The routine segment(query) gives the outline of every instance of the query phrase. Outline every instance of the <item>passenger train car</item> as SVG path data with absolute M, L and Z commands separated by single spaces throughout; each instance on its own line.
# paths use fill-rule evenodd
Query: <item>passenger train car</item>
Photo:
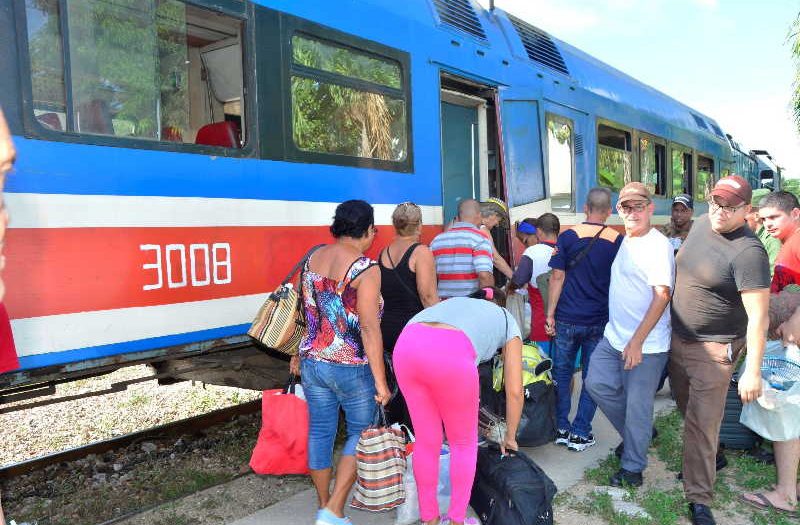
M 18 148 L 18 163 L 5 188 L 12 223 L 7 240 L 7 301 L 22 369 L 0 376 L 0 389 L 16 389 L 109 370 L 127 364 L 182 358 L 246 345 L 245 330 L 265 296 L 309 246 L 329 239 L 327 227 L 337 202 L 358 197 L 376 205 L 379 246 L 391 239 L 390 215 L 396 203 L 411 200 L 423 206 L 426 240 L 454 216 L 459 198 L 498 196 L 509 201 L 513 221 L 553 210 L 567 226 L 580 221 L 586 192 L 598 183 L 617 191 L 626 181 L 641 180 L 652 189 L 661 221 L 666 220 L 673 194 L 688 192 L 701 204 L 714 180 L 733 169 L 733 150 L 715 120 L 671 98 L 501 9 L 485 10 L 472 0 L 25 0 L 0 0 L 0 99 Z

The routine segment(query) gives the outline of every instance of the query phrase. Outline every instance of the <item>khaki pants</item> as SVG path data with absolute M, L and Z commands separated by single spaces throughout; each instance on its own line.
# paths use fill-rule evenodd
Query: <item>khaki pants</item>
M 689 502 L 711 505 L 713 497 L 713 488 L 716 477 L 715 459 L 727 393 L 733 371 L 733 366 L 745 344 L 745 337 L 729 343 L 705 342 L 686 340 L 673 332 L 669 364 L 670 384 L 679 409 L 684 418 L 683 478 L 685 496 Z

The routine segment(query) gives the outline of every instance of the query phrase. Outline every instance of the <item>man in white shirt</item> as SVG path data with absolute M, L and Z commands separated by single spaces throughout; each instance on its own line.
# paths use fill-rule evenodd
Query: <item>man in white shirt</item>
M 617 209 L 624 222 L 626 235 L 612 265 L 609 295 L 609 318 L 603 336 L 592 355 L 586 385 L 589 394 L 623 438 L 624 446 L 621 461 L 621 469 L 610 478 L 610 486 L 642 486 L 642 471 L 647 467 L 647 452 L 651 438 L 654 400 L 662 371 L 667 362 L 671 333 L 669 303 L 674 280 L 675 266 L 673 248 L 667 238 L 650 224 L 654 208 L 649 191 L 643 183 L 631 182 L 620 191 Z

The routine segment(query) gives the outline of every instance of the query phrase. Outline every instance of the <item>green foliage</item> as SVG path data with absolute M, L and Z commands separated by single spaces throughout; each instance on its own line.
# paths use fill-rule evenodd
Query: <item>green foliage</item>
M 599 184 L 614 189 L 620 189 L 628 182 L 632 181 L 631 153 L 626 151 L 610 147 L 599 145 L 598 150 L 597 172 Z
M 607 485 L 611 476 L 619 470 L 620 466 L 620 460 L 611 452 L 596 468 L 587 469 L 584 474 L 587 480 L 598 485 Z
M 389 160 L 402 160 L 406 153 L 406 110 L 404 102 L 398 98 L 304 76 L 293 75 L 291 83 L 292 95 L 293 137 L 296 145 L 303 150 Z M 398 89 L 402 87 L 400 68 L 396 63 L 376 58 L 359 52 L 296 35 L 293 39 L 293 60 L 296 65 L 342 76 L 342 80 L 355 79 Z
M 781 189 L 792 193 L 800 198 L 800 179 L 783 179 L 781 182 Z
M 799 131 L 800 129 L 800 12 L 792 24 L 789 36 L 789 40 L 796 67 L 796 71 L 794 85 L 794 90 L 792 103 L 794 118 Z

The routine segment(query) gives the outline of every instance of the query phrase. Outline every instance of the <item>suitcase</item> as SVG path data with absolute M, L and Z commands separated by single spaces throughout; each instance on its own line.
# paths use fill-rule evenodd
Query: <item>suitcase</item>
M 479 447 L 476 474 L 470 499 L 470 504 L 482 521 L 483 525 L 553 525 L 552 501 L 557 491 L 555 485 L 542 469 L 522 452 L 517 452 L 512 455 L 501 456 L 499 449 L 495 446 L 491 445 L 487 447 Z
M 739 422 L 740 416 L 742 409 L 742 403 L 738 393 L 738 385 L 735 378 L 731 380 L 727 395 L 725 408 L 719 435 L 719 441 L 723 448 L 744 450 L 751 449 L 762 440 L 761 438 L 753 431 Z

